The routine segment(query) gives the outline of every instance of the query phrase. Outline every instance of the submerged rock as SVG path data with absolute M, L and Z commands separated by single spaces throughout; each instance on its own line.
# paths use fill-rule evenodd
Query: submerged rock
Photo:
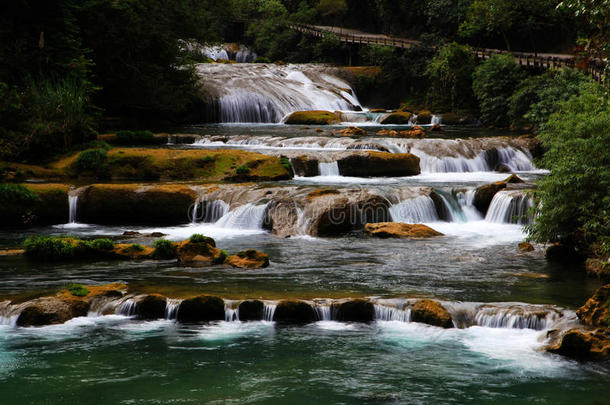
M 347 322 L 372 322 L 375 318 L 375 310 L 374 306 L 371 302 L 361 299 L 354 300 L 345 302 L 336 306 L 337 314 L 337 320 Z
M 484 215 L 486 214 L 493 198 L 497 192 L 507 187 L 507 183 L 500 181 L 490 184 L 484 185 L 476 189 L 475 196 L 474 195 L 473 205 Z
M 412 113 L 408 112 L 393 112 L 386 117 L 380 122 L 382 125 L 393 124 L 400 125 L 404 125 L 409 124 L 410 120 L 412 116 Z
M 447 310 L 439 303 L 435 301 L 426 299 L 416 302 L 414 306 L 413 306 L 411 318 L 413 322 L 423 323 L 444 328 L 453 328 L 453 324 L 451 316 Z
M 419 157 L 408 153 L 391 153 L 371 151 L 356 153 L 343 157 L 338 160 L 339 171 L 342 176 L 365 177 L 395 177 L 412 176 L 420 174 Z
M 147 320 L 164 318 L 167 304 L 167 299 L 163 296 L 156 294 L 152 294 L 145 297 L 141 300 L 136 303 L 136 307 L 135 311 L 138 318 Z
M 264 302 L 257 300 L 251 300 L 247 301 L 244 301 L 240 303 L 238 308 L 239 312 L 239 317 L 241 321 L 258 321 L 263 319 L 264 307 Z
M 383 223 L 367 223 L 364 228 L 364 232 L 372 236 L 383 238 L 428 238 L 438 236 L 443 236 L 443 234 L 423 224 L 410 224 L 394 222 L 385 222 Z
M 224 301 L 220 297 L 202 295 L 194 298 L 183 300 L 178 308 L 177 315 L 177 321 L 185 323 L 206 322 L 225 319 Z
M 420 126 L 415 126 L 408 130 L 400 131 L 399 133 L 401 137 L 418 138 L 425 138 L 426 136 L 426 132 L 424 128 Z
M 281 301 L 277 306 L 275 311 L 273 320 L 280 323 L 293 324 L 304 324 L 316 321 L 317 317 L 314 310 L 310 304 L 300 301 Z
M 340 117 L 336 114 L 332 112 L 328 111 L 298 111 L 289 115 L 287 119 L 285 120 L 285 124 L 292 125 L 328 125 L 335 124 L 340 122 Z
M 362 129 L 358 127 L 351 126 L 344 129 L 337 131 L 332 132 L 333 135 L 348 136 L 366 136 L 367 134 L 366 130 Z
M 377 136 L 390 137 L 396 137 L 400 134 L 397 132 L 399 131 L 383 129 L 385 130 L 381 130 L 376 133 Z
M 203 239 L 194 241 L 189 239 L 182 242 L 177 243 L 176 248 L 179 263 L 193 265 L 203 265 L 220 264 L 224 261 L 224 257 L 221 262 L 218 262 L 223 252 L 215 247 L 215 241 L 211 238 L 206 237 Z
M 232 267 L 241 268 L 246 268 L 251 269 L 269 267 L 269 257 L 267 254 L 257 251 L 253 249 L 249 249 L 230 256 L 225 259 L 224 263 Z

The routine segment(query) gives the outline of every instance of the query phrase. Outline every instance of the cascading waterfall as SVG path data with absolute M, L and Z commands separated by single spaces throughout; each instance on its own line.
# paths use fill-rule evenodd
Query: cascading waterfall
M 291 65 L 283 66 L 272 64 L 201 64 L 196 67 L 202 79 L 204 91 L 215 100 L 219 110 L 217 120 L 227 123 L 278 123 L 292 112 L 306 110 L 324 110 L 329 111 L 362 109 L 349 83 L 324 72 L 332 69 L 328 67 L 312 65 Z
M 217 200 L 203 201 L 197 200 L 192 209 L 192 217 L 191 222 L 194 223 L 202 222 L 207 223 L 213 223 L 217 221 L 228 213 L 230 208 L 229 204 L 222 200 Z
M 277 307 L 277 304 L 273 303 L 266 303 L 264 304 L 263 315 L 263 320 L 265 321 L 269 321 L 269 322 L 273 321 L 275 312 Z
M 269 203 L 257 205 L 252 203 L 248 203 L 230 211 L 220 218 L 215 224 L 220 227 L 229 228 L 249 230 L 257 230 L 262 228 L 266 209 Z
M 335 161 L 334 162 L 326 163 L 321 162 L 318 164 L 319 170 L 319 175 L 322 176 L 340 176 L 339 167 L 338 168 L 338 163 L 339 162 Z
M 431 120 L 431 125 L 441 124 L 442 122 L 442 116 L 438 115 L 432 115 Z
M 233 308 L 226 304 L 225 305 L 225 321 L 229 322 L 238 321 L 239 321 L 239 308 Z
M 391 206 L 390 205 L 389 211 L 393 222 L 415 223 L 432 222 L 438 220 L 438 215 L 433 200 L 428 196 L 419 196 L 419 197 L 407 199 Z
M 180 305 L 182 301 L 181 299 L 173 299 L 169 298 L 166 300 L 165 319 L 171 320 L 175 320 L 177 317 L 177 312 Z
M 522 191 L 511 191 L 503 190 L 496 193 L 492 200 L 485 218 L 487 222 L 502 223 L 525 224 L 530 222 L 531 218 L 528 212 L 533 205 L 533 198 Z
M 76 195 L 69 195 L 68 200 L 69 198 L 69 223 L 71 224 L 75 224 L 76 222 L 77 214 L 77 210 L 78 196 Z
M 526 329 L 543 330 L 548 328 L 561 317 L 558 313 L 551 311 L 526 311 L 522 308 L 508 308 L 504 309 L 492 308 L 482 308 L 475 314 L 476 325 L 494 328 L 507 328 Z
M 130 298 L 123 300 L 115 309 L 115 313 L 119 315 L 130 316 L 134 316 L 136 313 L 136 300 L 132 298 Z
M 314 307 L 317 317 L 319 321 L 329 321 L 333 319 L 332 314 L 332 309 L 330 305 L 315 305 Z
M 395 307 L 377 304 L 375 304 L 375 321 L 390 321 L 407 322 L 411 322 L 411 309 L 400 309 Z

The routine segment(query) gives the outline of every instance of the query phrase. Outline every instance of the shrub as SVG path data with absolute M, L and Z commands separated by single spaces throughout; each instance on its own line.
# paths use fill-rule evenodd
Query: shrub
M 22 185 L 12 184 L 0 184 L 0 205 L 4 207 L 10 206 L 21 207 L 29 207 L 41 201 L 40 198 L 35 192 Z
M 176 251 L 176 247 L 175 243 L 165 239 L 161 239 L 154 242 L 153 245 L 154 249 L 153 258 L 166 260 L 173 259 L 177 257 Z
M 225 250 L 220 250 L 219 254 L 212 259 L 212 264 L 223 264 L 229 255 Z
M 91 241 L 90 240 L 90 245 L 93 249 L 102 250 L 113 250 L 115 245 L 113 241 L 109 239 L 95 239 Z
M 82 297 L 83 297 L 89 294 L 90 290 L 89 290 L 83 286 L 84 285 L 72 283 L 67 285 L 66 288 L 73 296 Z
M 508 111 L 508 100 L 523 77 L 524 73 L 520 66 L 516 64 L 514 58 L 510 55 L 495 55 L 478 66 L 475 70 L 473 76 L 473 91 L 479 103 L 482 121 L 487 124 L 498 126 L 506 126 L 509 124 Z
M 608 193 L 610 186 L 610 149 L 603 145 L 610 145 L 610 98 L 601 87 L 594 83 L 589 83 L 582 89 L 581 93 L 560 104 L 557 110 L 542 127 L 539 138 L 548 149 L 540 164 L 551 170 L 550 174 L 540 181 L 536 196 L 539 202 L 534 223 L 528 228 L 531 238 L 540 241 L 558 241 L 586 248 L 594 243 L 601 244 L 598 251 L 605 252 L 610 242 L 610 197 Z
M 249 167 L 245 166 L 241 165 L 243 166 L 239 166 L 236 170 L 236 173 L 239 174 L 247 174 L 252 170 Z
M 107 156 L 107 151 L 103 149 L 89 149 L 84 151 L 79 154 L 76 160 L 76 165 L 77 169 L 83 171 L 87 171 L 100 172 L 104 166 L 106 162 Z
M 76 243 L 72 239 L 56 237 L 42 236 L 33 236 L 26 239 L 23 244 L 23 247 L 27 256 L 37 259 L 57 260 L 75 257 Z
M 195 243 L 209 243 L 212 239 L 208 237 L 201 234 L 192 234 L 190 238 L 190 242 Z

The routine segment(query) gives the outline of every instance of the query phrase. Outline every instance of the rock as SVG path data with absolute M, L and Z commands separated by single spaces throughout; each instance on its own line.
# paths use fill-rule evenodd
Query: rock
M 239 317 L 241 321 L 257 321 L 263 319 L 264 307 L 264 303 L 258 300 L 242 301 L 238 307 L 239 313 Z
M 177 321 L 185 323 L 202 322 L 206 322 L 225 319 L 224 301 L 220 297 L 202 295 L 194 298 L 183 300 L 178 308 L 177 315 Z
M 285 121 L 285 124 L 292 125 L 329 125 L 339 123 L 340 119 L 338 115 L 332 112 L 326 111 L 300 111 L 292 113 Z
M 291 159 L 291 161 L 294 173 L 296 176 L 305 177 L 314 177 L 319 175 L 319 163 L 318 159 L 314 158 L 304 155 Z
M 25 327 L 30 326 L 40 326 L 63 323 L 75 317 L 86 316 L 89 308 L 89 303 L 81 300 L 66 300 L 53 297 L 37 300 L 31 305 L 26 307 L 20 314 L 17 319 L 17 326 Z
M 138 318 L 148 320 L 156 319 L 165 318 L 165 314 L 167 303 L 166 298 L 160 295 L 156 294 L 152 294 L 145 297 L 141 300 L 136 303 L 135 311 Z
M 587 275 L 592 277 L 596 277 L 602 279 L 610 279 L 610 262 L 608 259 L 604 260 L 596 258 L 588 258 L 585 262 L 585 267 Z
M 484 215 L 486 214 L 490 204 L 494 197 L 497 192 L 507 187 L 506 183 L 501 181 L 490 184 L 481 186 L 476 190 L 474 198 L 473 205 Z
M 574 247 L 566 244 L 556 243 L 548 247 L 546 251 L 545 256 L 548 261 L 562 263 L 574 263 L 582 261 L 584 259 L 576 251 Z
M 322 188 L 324 189 L 319 189 L 309 192 L 306 197 L 309 201 L 310 200 L 323 196 L 328 195 L 339 195 L 340 193 L 338 190 L 334 189 L 330 189 Z
M 312 306 L 307 303 L 300 301 L 281 301 L 277 306 L 275 311 L 273 320 L 280 323 L 291 324 L 304 324 L 313 322 L 317 320 L 317 316 Z
M 518 247 L 519 251 L 524 252 L 530 252 L 535 250 L 534 246 L 531 243 L 527 242 L 520 242 L 518 245 Z
M 348 301 L 338 305 L 335 307 L 337 311 L 337 320 L 345 322 L 370 322 L 375 320 L 375 310 L 374 306 L 371 302 L 360 299 Z
M 357 127 L 351 126 L 350 127 L 337 131 L 332 132 L 333 135 L 348 136 L 366 136 L 367 132 L 363 129 Z
M 190 239 L 176 244 L 176 251 L 178 258 L 178 262 L 182 264 L 199 265 L 203 265 L 220 264 L 215 261 L 219 261 L 222 254 L 221 250 L 216 248 L 214 240 L 211 238 L 206 238 L 206 240 L 199 242 L 192 242 Z
M 393 177 L 412 176 L 420 174 L 420 169 L 419 164 L 420 160 L 417 156 L 407 153 L 392 153 L 369 151 L 356 153 L 343 157 L 338 160 L 339 171 L 342 176 L 365 177 Z
M 412 115 L 410 112 L 393 112 L 383 119 L 380 123 L 383 125 L 392 124 L 401 125 L 405 125 L 409 124 L 410 119 Z
M 347 147 L 347 150 L 373 150 L 383 152 L 390 152 L 389 149 L 382 145 L 377 143 L 361 142 L 357 142 Z
M 577 329 L 571 329 L 564 334 L 559 344 L 546 349 L 551 352 L 580 360 L 606 360 L 610 359 L 610 335 L 607 330 L 600 329 L 592 332 L 587 332 Z
M 404 137 L 417 138 L 424 138 L 426 137 L 426 133 L 425 129 L 419 126 L 415 126 L 411 128 L 412 129 L 401 131 L 399 132 L 400 136 Z
M 453 328 L 453 324 L 451 316 L 447 310 L 442 305 L 435 301 L 426 299 L 416 302 L 412 309 L 411 318 L 413 322 L 423 323 L 444 328 Z
M 149 187 L 127 184 L 122 185 L 110 184 L 98 184 L 84 188 L 79 195 L 78 214 L 79 221 L 87 223 L 106 224 L 136 224 L 140 223 L 160 225 L 182 224 L 188 221 L 188 211 L 197 198 L 196 194 L 190 187 L 181 185 L 166 185 Z
M 515 174 L 511 174 L 509 177 L 504 180 L 504 182 L 508 184 L 512 184 L 525 183 L 524 181 Z
M 510 167 L 503 163 L 502 163 L 495 165 L 494 171 L 501 173 L 509 173 L 513 170 Z
M 442 236 L 444 235 L 427 226 L 420 224 L 410 224 L 394 222 L 385 222 L 383 223 L 367 223 L 364 228 L 364 232 L 372 236 L 380 238 L 428 238 L 438 236 Z
M 433 200 L 438 217 L 440 220 L 450 222 L 453 220 L 452 215 L 450 211 L 445 203 L 443 199 L 436 191 L 432 191 L 429 196 Z
M 383 197 L 372 195 L 359 195 L 352 199 L 344 197 L 340 198 L 333 198 L 330 202 L 327 197 L 322 197 L 312 200 L 313 206 L 311 210 L 312 215 L 310 234 L 316 236 L 327 236 L 338 235 L 361 230 L 367 222 L 381 222 L 390 220 L 389 207 L 389 202 Z
M 246 268 L 250 269 L 259 268 L 264 268 L 269 266 L 269 256 L 266 254 L 252 249 L 248 249 L 250 250 L 243 251 L 231 256 L 227 257 L 224 263 L 230 266 L 238 268 Z
M 149 259 L 153 257 L 154 252 L 154 248 L 150 246 L 135 244 L 115 244 L 113 249 L 111 253 L 115 258 L 124 259 Z
M 590 299 L 580 308 L 576 312 L 577 315 L 582 321 L 586 325 L 594 327 L 603 327 L 607 328 L 610 327 L 610 283 L 598 289 Z
M 431 123 L 432 115 L 431 111 L 426 110 L 422 110 L 424 111 L 419 111 L 417 114 L 417 123 L 419 124 L 426 125 Z
M 397 137 L 399 134 L 397 131 L 393 130 L 381 130 L 376 133 L 377 136 L 393 137 Z
M 431 132 L 442 132 L 444 131 L 441 125 L 437 123 L 433 125 L 432 125 L 430 129 Z
M 385 109 L 379 108 L 376 108 L 368 110 L 372 113 L 385 113 L 388 111 Z

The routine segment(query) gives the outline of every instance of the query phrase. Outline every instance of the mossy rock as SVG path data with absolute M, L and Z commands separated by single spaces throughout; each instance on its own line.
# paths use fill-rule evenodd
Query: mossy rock
M 423 238 L 429 238 L 439 236 L 443 236 L 443 234 L 423 224 L 411 224 L 395 222 L 387 222 L 383 223 L 369 223 L 365 225 L 364 232 L 369 235 L 380 238 L 404 238 L 408 239 Z
M 199 266 L 203 266 L 217 264 L 217 259 L 221 254 L 221 250 L 216 248 L 213 239 L 209 238 L 209 240 L 198 241 L 194 242 L 190 240 L 179 242 L 176 250 L 179 263 L 183 264 Z
M 250 300 L 241 302 L 238 308 L 239 312 L 239 317 L 241 321 L 258 321 L 263 319 L 264 311 L 264 302 L 257 300 Z
M 228 257 L 225 259 L 224 263 L 232 267 L 251 269 L 269 267 L 269 257 L 267 254 L 251 249 L 249 249 Z
M 412 176 L 420 174 L 420 158 L 410 153 L 393 153 L 370 151 L 366 152 L 356 153 L 343 157 L 338 160 L 339 171 L 342 176 L 365 177 L 395 177 Z
M 65 300 L 54 297 L 40 299 L 34 304 L 26 307 L 20 314 L 17 319 L 17 326 L 25 327 L 30 326 L 40 326 L 63 323 L 75 317 L 86 316 L 89 309 L 89 303 L 76 299 Z
M 167 299 L 160 295 L 156 294 L 152 294 L 145 297 L 141 300 L 136 303 L 136 307 L 135 311 L 138 318 L 147 320 L 158 319 L 164 318 L 166 310 L 167 304 Z
M 340 117 L 333 112 L 327 111 L 298 111 L 289 115 L 289 117 L 285 120 L 285 124 L 292 125 L 329 125 L 336 124 L 340 122 Z
M 371 322 L 375 320 L 375 310 L 374 306 L 371 302 L 360 299 L 345 302 L 333 307 L 337 312 L 337 320 L 345 322 Z
M 279 323 L 290 324 L 304 324 L 314 322 L 318 319 L 313 308 L 310 304 L 300 301 L 281 301 L 277 306 L 275 311 L 273 320 Z
M 393 124 L 396 125 L 405 125 L 409 124 L 409 122 L 412 116 L 412 112 L 393 112 L 383 119 L 380 123 L 383 125 Z
M 178 308 L 177 315 L 177 319 L 179 322 L 188 323 L 205 322 L 221 320 L 225 319 L 224 301 L 220 297 L 202 295 L 200 296 L 188 299 L 182 301 Z
M 453 324 L 451 316 L 447 310 L 439 303 L 435 301 L 424 299 L 415 303 L 412 310 L 412 321 L 415 322 L 423 323 L 444 328 L 453 328 Z

